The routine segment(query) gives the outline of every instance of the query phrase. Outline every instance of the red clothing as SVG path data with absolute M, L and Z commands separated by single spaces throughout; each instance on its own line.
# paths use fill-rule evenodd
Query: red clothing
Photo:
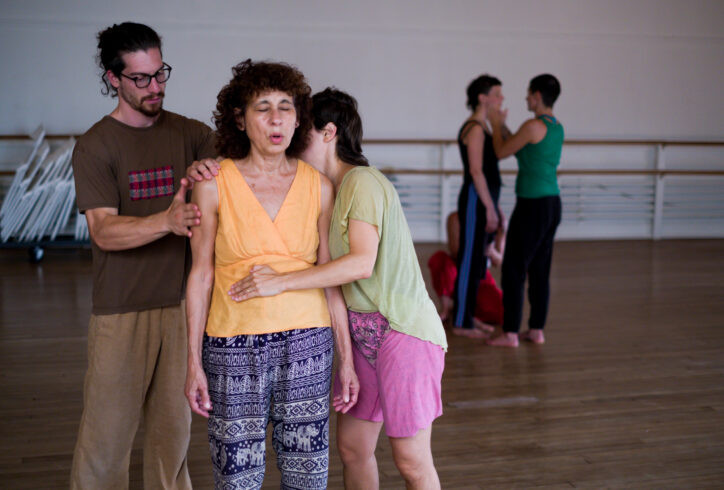
M 497 285 L 489 270 L 487 270 L 485 278 L 479 283 L 476 302 L 475 317 L 486 324 L 501 325 L 503 321 L 502 291 Z M 454 290 L 457 271 L 455 262 L 450 255 L 443 251 L 438 251 L 429 258 L 428 265 L 431 273 L 433 288 L 439 296 L 452 297 Z
M 456 264 L 450 255 L 441 250 L 431 256 L 428 262 L 428 266 L 430 270 L 433 286 L 438 296 L 443 296 L 452 297 L 454 290 L 455 282 L 457 274 Z
M 503 321 L 503 292 L 497 285 L 489 270 L 487 270 L 485 278 L 480 282 L 477 294 L 475 317 L 485 323 L 493 325 L 502 325 Z

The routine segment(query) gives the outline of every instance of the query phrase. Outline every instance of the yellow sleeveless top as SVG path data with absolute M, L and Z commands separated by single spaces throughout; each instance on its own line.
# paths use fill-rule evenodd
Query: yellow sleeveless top
M 302 161 L 298 161 L 296 174 L 286 197 L 273 222 L 231 159 L 223 160 L 216 180 L 218 191 L 218 225 L 215 246 L 215 278 L 206 332 L 209 336 L 226 337 L 241 335 L 273 333 L 287 330 L 329 326 L 331 322 L 323 289 L 311 289 L 285 292 L 276 296 L 255 298 L 238 303 L 232 300 L 228 294 L 231 285 L 248 274 L 252 266 L 264 264 L 279 272 L 286 272 L 307 269 L 316 263 L 319 240 L 317 223 L 321 208 L 320 173 Z

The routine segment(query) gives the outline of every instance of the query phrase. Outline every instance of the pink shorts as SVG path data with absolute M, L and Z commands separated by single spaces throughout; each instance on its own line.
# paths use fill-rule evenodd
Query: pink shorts
M 378 350 L 375 365 L 371 364 L 352 341 L 352 346 L 354 365 L 360 384 L 360 391 L 357 403 L 347 414 L 359 419 L 375 422 L 384 422 L 385 430 L 388 437 L 412 437 L 420 430 L 429 427 L 434 419 L 442 415 L 441 382 L 444 365 L 444 351 L 440 346 L 390 329 L 385 333 Z M 340 383 L 335 378 L 334 395 L 342 393 Z M 376 315 L 376 319 L 385 318 L 378 313 L 364 314 L 349 312 L 358 318 L 362 315 Z

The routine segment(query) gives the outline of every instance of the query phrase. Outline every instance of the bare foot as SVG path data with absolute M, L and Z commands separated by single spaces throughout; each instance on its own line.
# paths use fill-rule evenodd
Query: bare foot
M 485 323 L 478 319 L 474 317 L 472 320 L 473 322 L 473 327 L 478 330 L 479 330 L 488 335 L 492 334 L 495 330 L 495 327 L 491 325 Z
M 447 320 L 453 308 L 454 303 L 451 297 L 445 296 L 441 296 L 440 299 L 442 308 L 440 313 L 439 313 L 441 321 L 443 322 Z
M 518 338 L 518 334 L 514 333 L 504 333 L 490 339 L 486 340 L 486 345 L 505 347 L 517 348 L 519 344 Z
M 485 334 L 479 330 L 472 328 L 453 327 L 451 332 L 455 335 L 462 336 L 472 338 L 479 338 L 481 339 L 486 337 L 486 334 Z
M 531 342 L 535 344 L 545 344 L 545 339 L 544 334 L 542 329 L 529 329 L 529 330 L 520 334 L 520 339 L 525 340 Z

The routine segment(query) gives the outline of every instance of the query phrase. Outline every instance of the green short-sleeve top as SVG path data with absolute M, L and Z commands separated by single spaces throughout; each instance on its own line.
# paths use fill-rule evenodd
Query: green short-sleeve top
M 379 312 L 387 318 L 392 329 L 433 343 L 447 349 L 446 335 L 435 307 L 427 292 L 417 258 L 412 239 L 397 192 L 392 184 L 383 174 L 373 167 L 355 167 L 344 176 L 334 207 L 330 228 L 329 242 L 331 255 L 334 260 L 350 252 L 348 229 L 350 219 L 366 222 L 376 227 L 379 235 L 378 254 L 371 277 L 341 286 L 348 309 L 358 312 Z

